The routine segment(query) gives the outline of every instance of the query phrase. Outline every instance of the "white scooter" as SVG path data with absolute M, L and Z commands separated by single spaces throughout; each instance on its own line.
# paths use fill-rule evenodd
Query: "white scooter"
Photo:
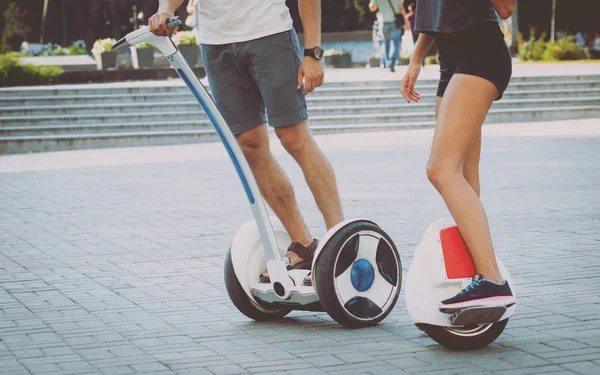
M 289 235 L 277 220 L 269 217 L 255 180 L 241 150 L 209 94 L 190 68 L 170 38 L 153 35 L 146 26 L 128 34 L 114 45 L 113 50 L 117 51 L 142 43 L 148 43 L 156 47 L 165 56 L 196 98 L 214 127 L 228 153 L 240 179 L 251 207 L 254 219 L 244 224 L 235 235 L 225 260 L 224 271 L 226 289 L 233 304 L 249 318 L 260 321 L 282 318 L 292 310 L 326 311 L 337 322 L 349 328 L 356 328 L 374 325 L 384 319 L 394 307 L 401 289 L 402 269 L 399 254 L 391 238 L 374 222 L 362 219 L 346 220 L 328 231 L 316 249 L 311 270 L 288 270 L 282 257 L 291 243 Z M 181 21 L 176 16 L 166 21 L 170 31 L 179 25 Z M 266 269 L 269 274 L 270 283 L 259 283 L 259 277 Z M 304 285 L 303 280 L 312 271 L 312 285 Z
M 455 295 L 471 283 L 475 270 L 471 257 L 455 223 L 449 219 L 440 219 L 429 226 L 416 250 L 414 258 L 406 278 L 406 303 L 408 312 L 414 324 L 441 345 L 453 350 L 473 350 L 487 346 L 501 334 L 506 326 L 510 317 L 515 314 L 516 304 L 493 308 L 485 307 L 466 308 L 451 314 L 446 314 L 438 311 L 439 302 Z M 507 280 L 516 298 L 515 288 L 510 275 L 501 261 L 497 259 L 502 276 Z

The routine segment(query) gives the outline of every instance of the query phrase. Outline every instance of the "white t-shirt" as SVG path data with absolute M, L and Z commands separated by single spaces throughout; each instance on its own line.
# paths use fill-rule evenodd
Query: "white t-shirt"
M 198 39 L 201 44 L 216 45 L 243 42 L 290 30 L 293 26 L 293 22 L 284 0 L 198 0 Z

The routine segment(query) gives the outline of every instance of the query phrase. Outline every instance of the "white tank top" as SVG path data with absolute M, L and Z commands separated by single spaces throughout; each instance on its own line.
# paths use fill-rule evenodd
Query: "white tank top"
M 198 39 L 201 44 L 216 45 L 249 41 L 289 30 L 293 27 L 293 22 L 284 0 L 198 0 Z

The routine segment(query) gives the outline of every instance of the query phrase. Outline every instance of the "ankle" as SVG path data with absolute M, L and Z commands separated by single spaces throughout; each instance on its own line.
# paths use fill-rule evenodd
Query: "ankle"
M 489 275 L 483 274 L 482 273 L 483 278 L 487 280 L 500 285 L 504 283 L 505 279 L 500 275 L 488 274 Z

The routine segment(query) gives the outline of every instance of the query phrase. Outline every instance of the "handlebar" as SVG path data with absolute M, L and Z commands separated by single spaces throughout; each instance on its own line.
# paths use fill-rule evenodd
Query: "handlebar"
M 112 51 L 117 52 L 121 51 L 135 44 L 141 44 L 144 35 L 151 34 L 149 26 L 145 26 L 128 34 L 122 38 L 113 45 Z M 182 22 L 177 15 L 166 20 L 166 24 L 169 31 L 171 31 L 175 28 L 181 25 Z M 140 42 L 134 43 L 129 43 L 135 40 Z

